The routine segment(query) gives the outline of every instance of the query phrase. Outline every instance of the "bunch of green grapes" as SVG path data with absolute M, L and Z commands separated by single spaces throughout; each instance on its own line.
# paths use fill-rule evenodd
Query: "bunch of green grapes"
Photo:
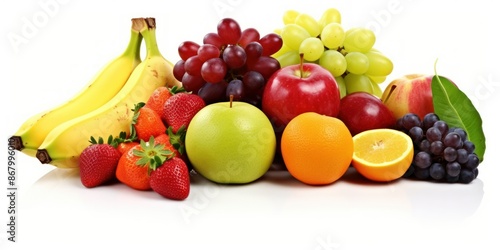
M 393 62 L 374 47 L 376 39 L 374 32 L 368 28 L 358 27 L 345 30 L 341 25 L 341 14 L 336 8 L 330 8 L 325 11 L 319 20 L 307 14 L 291 10 L 286 11 L 283 16 L 284 27 L 275 31 L 283 39 L 283 45 L 279 51 L 272 55 L 280 62 L 281 67 L 300 63 L 300 54 L 302 54 L 305 62 L 317 63 L 329 71 L 336 79 L 340 89 L 342 97 L 350 93 L 361 91 L 370 93 L 381 97 L 382 91 L 379 84 L 384 82 L 386 78 L 393 70 Z

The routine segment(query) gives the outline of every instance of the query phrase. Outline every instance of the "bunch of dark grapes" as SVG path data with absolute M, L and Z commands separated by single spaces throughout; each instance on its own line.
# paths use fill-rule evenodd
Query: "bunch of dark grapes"
M 178 53 L 181 58 L 174 66 L 173 73 L 177 80 L 181 81 L 184 89 L 200 96 L 208 104 L 228 100 L 232 94 L 234 101 L 244 101 L 260 107 L 262 92 L 267 81 L 272 74 L 280 68 L 279 62 L 271 56 L 280 49 L 283 43 L 281 37 L 272 32 L 261 38 L 258 31 L 252 27 L 242 31 L 238 23 L 230 18 L 224 18 L 217 24 L 217 33 L 209 33 L 204 36 L 202 46 L 192 41 L 185 41 L 178 46 Z
M 439 118 L 436 114 L 432 113 L 425 115 L 422 121 L 416 114 L 409 113 L 398 119 L 396 128 L 406 133 L 411 137 L 414 144 L 414 155 L 412 164 L 403 177 L 425 180 L 454 183 L 458 182 L 463 183 L 471 183 L 478 175 L 478 166 L 480 162 L 478 156 L 474 153 L 475 145 L 467 139 L 467 132 L 461 128 L 449 127 L 447 123 Z

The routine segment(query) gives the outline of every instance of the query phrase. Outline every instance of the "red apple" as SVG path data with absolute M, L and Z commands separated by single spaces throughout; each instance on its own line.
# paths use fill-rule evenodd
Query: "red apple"
M 302 63 L 284 67 L 275 72 L 269 79 L 264 89 L 262 97 L 262 110 L 270 119 L 277 133 L 281 133 L 290 120 L 302 113 L 307 112 L 315 112 L 324 115 L 336 117 L 340 109 L 340 93 L 336 81 L 330 72 L 317 64 L 311 63 Z
M 433 75 L 414 74 L 410 74 L 394 80 L 386 87 L 381 98 L 383 102 L 393 113 L 395 118 L 398 119 L 408 113 L 415 113 L 422 119 L 428 113 L 434 112 L 432 97 L 431 83 L 432 81 Z
M 371 94 L 364 92 L 354 92 L 341 99 L 340 104 L 340 110 L 338 118 L 344 122 L 353 136 L 361 132 L 371 129 L 386 128 L 390 128 L 395 125 L 396 121 L 392 113 L 379 98 Z

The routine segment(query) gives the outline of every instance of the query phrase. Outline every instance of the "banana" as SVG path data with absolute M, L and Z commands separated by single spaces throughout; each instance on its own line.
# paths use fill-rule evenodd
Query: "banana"
M 156 26 L 154 18 L 134 18 L 133 21 L 136 26 L 140 27 L 140 32 L 145 41 L 146 47 L 146 57 L 135 69 L 125 85 L 116 96 L 107 103 L 96 110 L 66 122 L 58 126 L 49 133 L 37 151 L 36 157 L 43 163 L 62 168 L 77 168 L 80 154 L 89 144 L 90 136 L 107 138 L 110 135 L 117 137 L 123 131 L 130 135 L 130 127 L 134 113 L 132 110 L 137 102 L 146 102 L 149 97 L 156 88 L 162 86 L 181 86 L 181 83 L 174 78 L 173 73 L 173 68 L 172 63 L 165 59 L 161 54 L 158 48 L 156 40 Z
M 38 148 L 52 129 L 66 121 L 70 120 L 92 111 L 100 107 L 109 101 L 120 91 L 127 81 L 136 66 L 141 62 L 140 51 L 142 36 L 139 31 L 132 27 L 130 40 L 125 51 L 122 54 L 111 61 L 97 73 L 91 81 L 78 93 L 68 101 L 57 106 L 50 110 L 41 112 L 31 117 L 24 122 L 9 140 L 9 145 L 22 152 L 34 157 Z

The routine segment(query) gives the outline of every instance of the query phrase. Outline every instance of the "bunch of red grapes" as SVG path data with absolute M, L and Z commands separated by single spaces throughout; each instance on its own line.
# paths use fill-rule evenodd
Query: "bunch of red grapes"
M 217 24 L 217 33 L 209 33 L 204 36 L 202 46 L 192 41 L 182 42 L 178 48 L 178 53 L 181 58 L 175 65 L 173 71 L 175 78 L 182 82 L 184 89 L 198 95 L 208 104 L 223 101 L 228 101 L 230 96 L 233 96 L 233 101 L 245 101 L 260 108 L 263 88 L 272 74 L 280 68 L 279 62 L 271 56 L 279 50 L 283 43 L 281 37 L 273 32 L 261 37 L 258 31 L 252 27 L 242 31 L 238 23 L 230 18 L 224 18 Z

